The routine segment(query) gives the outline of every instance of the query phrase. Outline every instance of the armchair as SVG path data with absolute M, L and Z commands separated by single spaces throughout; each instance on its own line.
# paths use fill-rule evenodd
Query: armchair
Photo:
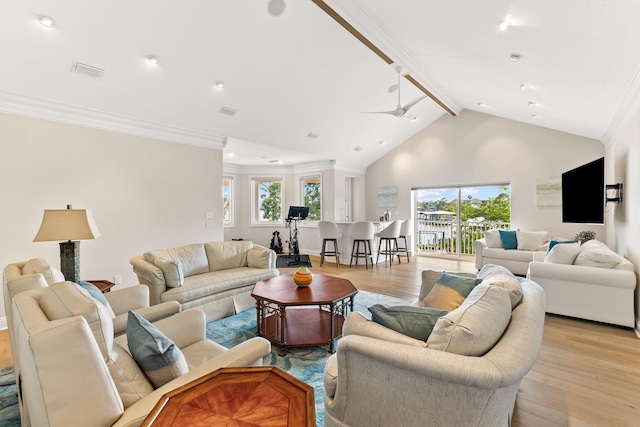
M 205 330 L 206 326 L 204 313 L 198 310 L 189 310 L 155 322 L 154 326 L 175 343 L 187 361 L 189 372 L 168 382 L 155 390 L 132 357 L 127 345 L 126 334 L 114 338 L 112 318 L 102 304 L 89 296 L 85 290 L 71 282 L 59 282 L 49 286 L 20 293 L 14 297 L 12 306 L 21 371 L 16 373 L 21 384 L 20 407 L 23 426 L 36 426 L 51 427 L 72 425 L 126 427 L 139 426 L 164 394 L 220 367 L 261 365 L 264 356 L 270 353 L 270 342 L 261 338 L 253 338 L 229 349 L 206 339 Z

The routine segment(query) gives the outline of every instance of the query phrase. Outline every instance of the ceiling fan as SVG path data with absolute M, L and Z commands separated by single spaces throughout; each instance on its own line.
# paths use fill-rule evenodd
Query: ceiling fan
M 409 110 L 415 106 L 419 102 L 427 97 L 425 94 L 404 105 L 404 107 L 401 103 L 401 92 L 400 90 L 401 86 L 402 66 L 398 66 L 394 69 L 398 72 L 398 83 L 397 87 L 398 93 L 398 103 L 396 109 L 388 111 L 370 112 L 364 112 L 371 114 L 388 114 L 397 117 L 403 117 L 416 118 L 408 114 Z

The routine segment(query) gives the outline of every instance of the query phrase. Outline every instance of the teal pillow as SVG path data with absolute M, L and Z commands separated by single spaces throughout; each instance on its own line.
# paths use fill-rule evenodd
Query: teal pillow
M 441 310 L 430 307 L 400 306 L 386 306 L 379 303 L 368 308 L 372 315 L 372 320 L 388 328 L 403 334 L 422 341 L 426 341 L 434 327 L 438 319 L 448 313 L 446 310 Z
M 575 240 L 559 241 L 555 240 L 551 240 L 549 243 L 547 253 L 548 254 L 555 245 L 560 244 L 564 244 L 577 243 L 578 241 L 576 238 Z
M 482 279 L 471 277 L 463 277 L 443 272 L 430 291 L 422 301 L 423 306 L 449 311 L 453 310 L 460 306 L 464 300 L 470 293 L 474 287 L 481 283 Z
M 161 333 L 154 325 L 144 318 L 129 310 L 126 332 L 128 346 L 131 354 L 138 365 L 153 385 L 158 388 L 172 380 L 187 373 L 189 369 L 184 355 L 174 342 Z
M 508 250 L 512 250 L 517 249 L 517 242 L 516 231 L 506 230 L 499 230 L 500 237 L 504 247 L 504 249 Z

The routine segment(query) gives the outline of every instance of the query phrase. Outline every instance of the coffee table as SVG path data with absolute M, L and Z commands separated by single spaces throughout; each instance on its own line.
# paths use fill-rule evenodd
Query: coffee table
M 315 407 L 313 387 L 274 366 L 258 366 L 256 367 L 221 368 L 165 394 L 158 402 L 141 425 L 145 427 L 210 426 L 238 426 L 245 425 L 271 427 L 292 427 L 315 426 Z
M 358 291 L 350 281 L 342 278 L 314 273 L 312 285 L 301 288 L 294 283 L 292 275 L 284 275 L 257 282 L 251 295 L 256 299 L 257 309 L 257 334 L 279 346 L 279 356 L 285 356 L 287 347 L 329 345 L 329 353 L 335 353 L 335 340 L 341 337 L 343 324 L 349 309 L 353 312 L 354 298 Z

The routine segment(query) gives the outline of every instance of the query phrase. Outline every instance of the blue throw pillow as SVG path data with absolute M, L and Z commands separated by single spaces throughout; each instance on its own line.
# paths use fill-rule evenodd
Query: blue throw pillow
M 96 286 L 89 282 L 83 281 L 78 281 L 76 284 L 83 288 L 88 292 L 90 296 L 98 301 L 106 307 L 113 319 L 115 316 L 115 314 L 110 306 L 103 293 Z
M 517 240 L 516 231 L 506 230 L 499 230 L 500 237 L 504 247 L 504 249 L 508 250 L 512 250 L 517 249 Z
M 461 305 L 464 300 L 470 293 L 474 287 L 481 283 L 482 279 L 471 277 L 463 277 L 443 272 L 440 277 L 426 296 L 422 301 L 422 305 L 442 310 L 452 311 Z
M 126 333 L 129 350 L 137 364 L 153 385 L 157 388 L 180 376 L 186 374 L 189 370 L 185 357 L 175 343 L 163 334 L 152 324 L 144 318 L 129 310 Z
M 388 328 L 403 334 L 422 341 L 426 341 L 433 329 L 438 319 L 449 312 L 445 310 L 441 310 L 429 307 L 403 306 L 386 306 L 379 303 L 368 308 L 372 315 L 372 320 Z
M 564 244 L 577 243 L 578 241 L 577 239 L 575 240 L 559 241 L 555 240 L 551 240 L 548 246 L 547 255 L 555 245 L 560 244 Z

